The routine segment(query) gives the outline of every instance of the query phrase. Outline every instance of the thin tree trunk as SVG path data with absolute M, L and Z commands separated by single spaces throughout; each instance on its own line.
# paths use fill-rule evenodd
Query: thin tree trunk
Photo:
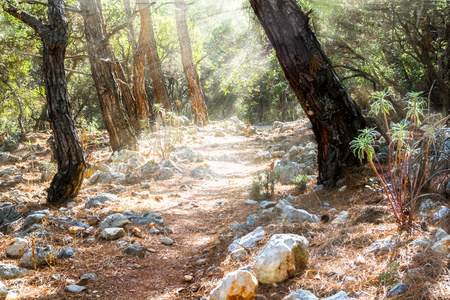
M 149 68 L 155 95 L 158 101 L 166 111 L 171 111 L 172 109 L 167 87 L 165 81 L 157 49 L 153 25 L 152 17 L 150 9 L 145 9 L 140 12 L 141 22 L 140 40 L 145 41 L 145 52 Z M 149 5 L 149 0 L 139 0 L 138 4 L 138 8 L 141 9 Z
M 250 0 L 251 5 L 276 51 L 277 57 L 282 68 L 302 107 L 310 119 L 318 146 L 318 161 L 319 171 L 318 182 L 327 186 L 332 186 L 342 176 L 342 168 L 358 165 L 358 161 L 351 151 L 349 144 L 358 134 L 358 130 L 364 127 L 365 123 L 359 107 L 348 95 L 332 67 L 330 61 L 322 50 L 320 44 L 308 24 L 310 18 L 302 10 L 295 0 Z
M 194 123 L 202 126 L 208 124 L 208 116 L 206 104 L 204 98 L 202 89 L 196 67 L 193 61 L 191 44 L 187 24 L 185 13 L 187 9 L 187 6 L 184 0 L 176 0 L 175 4 L 178 9 L 176 18 L 178 38 L 179 40 L 183 67 L 189 89 L 194 117 Z
M 50 124 L 53 132 L 56 145 L 58 172 L 54 177 L 48 190 L 47 202 L 55 204 L 62 203 L 75 197 L 78 193 L 82 185 L 85 166 L 82 147 L 76 133 L 75 126 L 71 112 L 66 80 L 64 64 L 65 53 L 68 42 L 68 31 L 67 20 L 65 17 L 64 4 L 64 0 L 48 0 L 48 25 L 44 25 L 42 21 L 17 8 L 10 6 L 4 8 L 8 13 L 32 27 L 40 36 L 43 43 L 43 66 L 45 77 L 45 87 L 47 103 L 49 108 L 49 114 Z
M 136 130 L 139 126 L 138 120 L 135 110 L 135 102 L 125 78 L 123 70 L 114 53 L 109 40 L 105 40 L 106 31 L 106 27 L 101 10 L 101 2 L 97 0 L 79 0 L 80 7 L 84 21 L 86 37 L 92 74 L 99 98 L 103 118 L 105 125 L 110 137 L 111 145 L 113 151 L 118 151 L 125 148 L 136 149 L 137 145 Z

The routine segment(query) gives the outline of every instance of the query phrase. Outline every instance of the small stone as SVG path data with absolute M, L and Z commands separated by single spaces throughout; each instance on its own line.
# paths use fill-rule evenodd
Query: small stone
M 134 245 L 130 246 L 129 246 L 121 251 L 124 254 L 132 255 L 140 258 L 144 258 L 147 249 L 137 244 Z
M 63 249 L 62 249 L 58 255 L 57 258 L 60 259 L 66 259 L 72 257 L 74 254 L 75 256 L 75 249 L 71 247 L 67 247 Z
M 98 276 L 94 273 L 85 273 L 87 274 L 84 274 L 79 278 L 82 279 L 86 278 L 91 279 L 96 279 Z
M 98 224 L 100 222 L 100 218 L 97 216 L 90 216 L 87 221 L 90 226 L 94 226 Z
M 440 219 L 444 217 L 448 214 L 450 213 L 450 209 L 444 206 L 441 206 L 441 209 L 437 212 L 433 214 L 433 219 L 435 220 Z
M 163 237 L 161 240 L 161 243 L 165 245 L 173 245 L 174 243 L 175 242 L 171 239 L 167 237 Z
M 447 237 L 448 236 L 449 236 L 447 232 L 446 231 L 442 229 L 438 229 L 435 235 L 435 236 L 437 240 L 438 241 L 439 241 Z
M 152 234 L 159 234 L 162 232 L 160 230 L 154 227 L 152 227 L 149 232 Z
M 366 263 L 366 261 L 364 257 L 360 255 L 359 255 L 356 260 L 356 264 L 355 262 L 356 265 L 361 265 Z
M 88 201 L 85 205 L 85 209 L 87 209 L 97 207 L 101 205 L 102 204 L 109 202 L 113 202 L 117 200 L 117 196 L 112 194 L 102 193 L 88 200 Z
M 316 192 L 323 190 L 324 186 L 323 185 L 319 185 L 315 187 L 313 191 Z
M 334 224 L 342 222 L 347 222 L 347 221 L 349 217 L 349 212 L 347 211 L 342 211 L 336 218 L 336 219 L 331 222 Z
M 55 280 L 59 280 L 65 277 L 65 275 L 63 274 L 53 274 L 51 277 Z
M 77 235 L 79 233 L 84 231 L 84 228 L 77 226 L 72 226 L 68 228 L 69 233 L 72 234 Z
M 184 278 L 185 281 L 187 282 L 191 282 L 193 280 L 193 276 L 189 275 L 185 275 Z
M 250 205 L 254 205 L 258 204 L 258 201 L 252 200 L 248 199 L 250 200 L 246 200 L 245 203 L 246 204 Z
M 419 211 L 423 211 L 430 210 L 436 207 L 437 205 L 429 198 L 428 198 L 423 202 L 422 202 L 420 206 Z
M 123 214 L 117 213 L 110 215 L 103 220 L 100 224 L 100 225 L 102 229 L 111 228 L 117 228 L 125 226 L 125 225 L 130 223 L 130 222 L 127 217 L 126 218 Z
M 263 201 L 260 203 L 260 207 L 263 209 L 267 209 L 273 207 L 274 207 L 278 204 L 276 202 L 270 201 Z
M 79 293 L 85 290 L 86 288 L 87 287 L 76 285 L 68 285 L 70 286 L 66 286 L 66 290 L 69 292 L 75 293 Z
M 45 216 L 44 214 L 33 214 L 26 217 L 22 226 L 22 230 L 24 230 L 28 229 L 31 225 L 39 223 L 43 223 L 42 222 Z
M 125 236 L 125 230 L 122 228 L 105 228 L 101 233 L 101 235 L 104 239 L 109 240 L 113 240 L 121 238 Z
M 347 186 L 343 186 L 337 190 L 340 192 L 343 192 L 347 190 L 348 189 Z
M 246 222 L 246 226 L 252 226 L 256 224 L 256 220 L 251 214 L 249 217 L 248 215 Z
M 12 242 L 7 245 L 6 249 L 6 253 L 8 257 L 13 258 L 20 258 L 26 251 L 28 247 L 28 241 L 25 239 L 19 238 L 15 238 Z
M 241 249 L 237 249 L 231 252 L 231 257 L 236 260 L 238 259 L 242 259 L 246 257 L 247 255 L 247 251 L 243 248 L 239 248 Z
M 409 288 L 412 285 L 410 284 L 405 284 L 401 283 L 399 284 L 398 284 L 388 292 L 387 296 L 388 298 L 401 295 L 405 293 Z
M 241 229 L 243 227 L 240 223 L 236 222 L 234 223 L 230 226 L 230 230 L 233 231 Z

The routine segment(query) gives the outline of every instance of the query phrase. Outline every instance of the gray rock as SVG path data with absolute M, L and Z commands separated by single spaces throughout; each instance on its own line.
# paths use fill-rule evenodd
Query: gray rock
M 113 179 L 113 177 L 108 173 L 98 170 L 96 172 L 89 177 L 90 178 L 86 180 L 85 184 L 90 186 L 91 185 L 102 183 L 110 183 Z
M 411 242 L 410 245 L 415 246 L 420 246 L 424 247 L 429 245 L 430 243 L 430 241 L 426 239 L 422 238 L 421 239 L 417 239 Z
M 301 167 L 299 164 L 292 162 L 288 161 L 285 165 L 283 165 L 279 175 L 279 182 L 283 185 L 288 185 L 292 184 L 292 180 L 298 175 L 302 173 Z
M 231 252 L 238 249 L 243 248 L 249 248 L 256 247 L 257 243 L 264 238 L 265 234 L 265 231 L 261 228 L 263 227 L 259 227 L 254 230 L 241 238 L 237 239 L 236 238 L 228 248 L 228 252 Z
M 292 160 L 298 160 L 300 152 L 299 148 L 295 146 L 292 146 L 289 151 L 288 153 L 289 155 L 289 159 Z
M 9 164 L 14 164 L 18 162 L 19 162 L 19 158 L 17 156 L 10 154 L 12 153 L 4 152 L 0 152 L 0 165 Z
M 139 160 L 143 163 L 144 159 L 142 155 L 139 152 L 130 150 L 123 149 L 118 152 L 116 152 L 111 156 L 111 160 L 115 163 L 124 162 L 128 163 L 129 159 L 133 157 L 135 157 L 135 159 Z
M 268 151 L 261 151 L 263 152 L 258 152 L 255 157 L 255 161 L 266 161 L 271 159 L 272 157 L 270 152 Z
M 314 223 L 317 222 L 317 219 L 313 217 L 314 216 L 310 214 L 306 211 L 301 209 L 296 209 L 292 206 L 288 206 L 284 207 L 282 212 L 281 215 L 283 219 L 291 223 L 295 223 L 312 222 Z
M 130 222 L 127 217 L 122 214 L 118 213 L 116 213 L 108 216 L 100 223 L 101 229 L 112 228 L 116 228 L 125 226 L 125 225 L 130 223 Z
M 426 200 L 421 203 L 419 210 L 422 211 L 430 210 L 436 207 L 437 205 L 429 198 L 426 199 Z
M 45 217 L 45 215 L 43 214 L 31 214 L 33 215 L 28 215 L 25 219 L 25 220 L 22 226 L 22 230 L 24 230 L 28 229 L 31 225 L 41 223 Z
M 210 297 L 211 300 L 238 299 L 246 300 L 255 299 L 255 296 L 258 285 L 258 283 L 256 279 L 250 272 L 241 270 L 237 270 L 226 275 L 225 276 L 217 287 L 211 292 Z
M 72 257 L 74 254 L 75 256 L 75 249 L 71 247 L 66 247 L 61 250 L 57 256 L 58 259 L 66 259 Z
M 161 237 L 161 243 L 165 245 L 173 245 L 174 243 L 175 242 L 171 239 L 167 237 L 163 237 L 162 239 Z
M 210 169 L 203 166 L 200 166 L 194 169 L 190 172 L 190 176 L 196 179 L 211 179 L 215 176 L 214 172 Z
M 324 186 L 322 185 L 323 184 L 316 186 L 313 191 L 316 192 L 323 190 Z
M 342 222 L 347 222 L 349 217 L 349 212 L 347 211 L 343 211 L 331 222 L 334 224 Z
M 91 279 L 96 279 L 98 276 L 94 273 L 85 273 L 87 274 L 83 274 L 80 278 L 81 279 L 86 279 L 84 278 Z
M 371 244 L 369 251 L 369 252 L 373 252 L 377 253 L 382 254 L 386 253 L 394 249 L 395 244 L 391 237 L 388 238 L 380 240 L 378 240 Z
M 309 291 L 300 289 L 300 290 L 295 291 L 282 299 L 284 300 L 320 300 L 316 296 Z
M 146 175 L 157 175 L 160 170 L 160 165 L 154 161 L 149 161 L 141 166 L 140 169 L 141 173 L 145 174 Z
M 142 216 L 140 216 L 132 212 L 124 212 L 123 214 L 132 224 L 137 225 L 148 225 L 152 223 L 153 223 L 159 226 L 164 226 L 163 218 L 160 214 L 156 213 L 147 212 Z
M 440 219 L 444 217 L 448 214 L 450 213 L 450 209 L 444 206 L 441 206 L 441 209 L 437 212 L 433 214 L 433 219 L 435 220 Z
M 19 238 L 15 238 L 13 241 L 6 246 L 6 254 L 8 257 L 18 259 L 16 258 L 21 258 L 22 256 L 26 251 L 28 247 L 28 241 L 25 239 Z
M 13 265 L 0 263 L 0 280 L 5 280 L 17 278 L 25 276 L 34 273 L 34 271 L 19 267 Z
M 431 248 L 431 250 L 436 251 L 434 252 L 440 253 L 444 255 L 447 255 L 449 252 L 449 246 L 447 246 L 447 242 L 449 242 L 450 240 L 450 236 L 447 241 L 447 239 L 446 239 L 439 241 L 433 244 L 433 245 Z
M 308 260 L 308 242 L 305 237 L 292 234 L 274 234 L 259 253 L 253 265 L 253 270 L 259 282 L 269 284 L 282 282 L 293 276 L 303 268 L 306 267 Z
M 167 168 L 178 168 L 176 164 L 176 163 L 169 159 L 165 159 L 167 160 L 162 161 L 162 167 Z
M 243 229 L 244 226 L 241 224 L 237 222 L 235 222 L 230 226 L 230 230 L 233 231 L 234 231 L 238 230 Z
M 106 228 L 101 232 L 101 236 L 106 240 L 115 240 L 121 238 L 125 236 L 125 230 L 122 228 Z
M 68 285 L 67 287 L 66 285 L 66 290 L 69 292 L 75 293 L 79 293 L 85 290 L 86 288 L 87 287 L 76 285 Z
M 244 248 L 240 248 L 240 249 L 235 250 L 231 252 L 231 255 L 232 259 L 238 260 L 236 259 L 242 259 L 246 257 L 248 253 L 247 252 Z
M 0 300 L 4 300 L 6 299 L 8 294 L 8 290 L 6 286 L 0 281 Z
M 196 161 L 197 157 L 197 156 L 192 149 L 189 148 L 184 146 L 184 148 L 172 154 L 178 159 L 176 160 L 186 160 L 192 162 Z
M 38 267 L 54 264 L 57 258 L 58 252 L 53 246 L 49 245 L 44 248 L 40 247 L 34 247 L 34 260 L 33 259 L 33 254 L 32 250 L 27 251 L 22 257 L 19 264 L 22 267 L 34 269 L 34 261 L 36 265 Z
M 241 161 L 237 156 L 228 154 L 222 154 L 218 159 L 219 161 L 223 161 L 228 162 L 239 164 L 241 163 Z
M 246 222 L 246 226 L 252 226 L 256 224 L 256 220 L 251 214 L 249 217 L 248 215 Z
M 245 203 L 246 204 L 251 205 L 255 205 L 259 203 L 258 201 L 252 200 L 248 199 L 250 200 L 246 200 Z
M 412 284 L 406 284 L 400 283 L 398 284 L 388 292 L 387 296 L 388 298 L 401 295 L 407 291 L 411 285 Z
M 3 151 L 9 152 L 13 152 L 19 148 L 19 139 L 16 135 L 15 137 L 13 137 L 6 139 L 2 148 Z
M 102 204 L 109 202 L 113 202 L 117 200 L 117 196 L 112 194 L 104 193 L 102 193 L 89 199 L 85 205 L 85 209 L 87 209 L 97 207 L 101 205 Z
M 141 246 L 137 244 L 135 244 L 127 247 L 121 251 L 124 254 L 132 255 L 140 258 L 144 258 L 147 250 L 146 248 Z
M 263 209 L 267 209 L 273 207 L 274 207 L 278 204 L 276 202 L 270 201 L 263 201 L 260 203 L 260 207 Z
M 440 228 L 441 229 L 438 229 L 435 235 L 435 236 L 437 240 L 438 241 L 439 241 L 449 236 L 447 232 L 444 230 Z
M 158 180 L 167 180 L 173 177 L 175 173 L 171 168 L 163 167 L 159 170 Z
M 134 173 L 131 173 L 126 175 L 126 180 L 125 178 L 126 183 L 132 185 L 136 184 L 140 182 L 141 178 L 140 176 Z

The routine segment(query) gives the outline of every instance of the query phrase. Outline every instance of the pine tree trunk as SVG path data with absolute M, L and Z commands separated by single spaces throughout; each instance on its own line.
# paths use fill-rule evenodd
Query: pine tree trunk
M 64 0 L 48 0 L 48 25 L 44 25 L 42 21 L 17 8 L 12 6 L 4 7 L 4 10 L 32 27 L 40 35 L 43 45 L 43 67 L 45 78 L 45 88 L 50 124 L 53 131 L 56 147 L 56 152 L 58 171 L 54 177 L 48 190 L 48 194 L 47 201 L 52 204 L 63 203 L 75 197 L 78 193 L 82 185 L 85 168 L 85 164 L 82 147 L 76 133 L 75 126 L 71 112 L 64 65 L 65 52 L 68 44 L 68 31 L 67 20 L 65 17 L 64 4 Z
M 99 98 L 100 105 L 104 122 L 110 137 L 111 145 L 113 151 L 118 151 L 125 148 L 136 149 L 137 145 L 136 130 L 139 130 L 139 123 L 136 112 L 135 100 L 128 85 L 121 65 L 114 53 L 109 40 L 105 40 L 106 28 L 101 9 L 101 2 L 98 0 L 79 0 L 80 7 L 84 21 L 86 38 L 90 60 L 92 74 Z
M 171 104 L 160 61 L 158 54 L 154 31 L 153 28 L 153 23 L 151 13 L 149 9 L 146 9 L 140 12 L 141 22 L 140 40 L 145 38 L 145 52 L 150 71 L 150 74 L 155 94 L 158 101 L 167 112 L 172 110 Z M 139 10 L 149 5 L 149 0 L 139 0 L 138 5 Z
M 206 125 L 208 122 L 208 115 L 202 89 L 197 71 L 193 61 L 192 50 L 188 30 L 185 13 L 187 9 L 187 6 L 184 0 L 176 0 L 175 3 L 178 10 L 176 18 L 178 38 L 179 40 L 183 67 L 190 93 L 190 97 L 194 115 L 194 123 L 198 125 Z
M 349 144 L 358 134 L 358 130 L 364 127 L 365 123 L 359 107 L 348 95 L 332 67 L 330 61 L 322 50 L 320 44 L 308 24 L 309 18 L 302 10 L 295 0 L 250 0 L 251 5 L 276 51 L 276 55 L 283 70 L 302 107 L 310 119 L 318 146 L 318 159 L 319 173 L 318 182 L 327 186 L 332 186 L 341 177 L 343 168 L 358 165 L 358 161 L 351 151 Z

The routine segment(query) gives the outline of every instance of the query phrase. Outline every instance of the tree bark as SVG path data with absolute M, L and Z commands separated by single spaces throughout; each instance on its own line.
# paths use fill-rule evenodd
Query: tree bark
M 165 81 L 158 53 L 157 48 L 153 26 L 152 16 L 149 8 L 140 12 L 141 21 L 140 40 L 145 38 L 145 53 L 150 71 L 150 74 L 155 94 L 158 101 L 166 111 L 171 111 L 172 109 L 167 87 Z M 138 0 L 138 9 L 142 9 L 144 7 L 149 5 L 149 0 Z
M 68 29 L 63 0 L 48 0 L 48 25 L 45 25 L 42 21 L 15 7 L 11 6 L 3 7 L 5 11 L 32 27 L 39 35 L 43 44 L 43 66 L 45 77 L 45 87 L 50 123 L 53 132 L 56 145 L 58 172 L 54 177 L 48 190 L 47 201 L 52 204 L 63 203 L 75 197 L 78 193 L 82 185 L 85 168 L 85 164 L 82 147 L 76 133 L 75 126 L 71 112 L 64 65 L 65 52 L 68 44 Z
M 105 125 L 110 137 L 111 145 L 113 151 L 118 151 L 125 148 L 136 149 L 137 145 L 136 130 L 139 129 L 139 123 L 136 112 L 135 100 L 128 85 L 121 65 L 114 53 L 110 43 L 105 37 L 108 33 L 106 27 L 101 8 L 101 2 L 98 0 L 80 0 L 80 9 L 84 20 L 86 37 L 92 74 L 99 98 L 103 118 Z
M 178 39 L 179 39 L 181 55 L 183 67 L 189 90 L 194 116 L 194 124 L 205 126 L 208 122 L 208 114 L 206 104 L 204 98 L 202 89 L 196 67 L 193 61 L 191 44 L 187 24 L 185 13 L 187 9 L 187 5 L 184 0 L 176 0 L 175 4 L 178 9 L 176 18 Z
M 318 146 L 318 164 L 319 170 L 318 183 L 327 186 L 333 186 L 342 175 L 342 168 L 358 165 L 358 161 L 351 151 L 349 144 L 358 134 L 358 130 L 364 127 L 365 123 L 359 107 L 348 95 L 332 67 L 331 63 L 322 50 L 320 44 L 308 24 L 309 18 L 302 10 L 295 0 L 250 0 L 250 4 L 262 25 L 274 48 L 280 64 L 302 107 L 310 119 Z

